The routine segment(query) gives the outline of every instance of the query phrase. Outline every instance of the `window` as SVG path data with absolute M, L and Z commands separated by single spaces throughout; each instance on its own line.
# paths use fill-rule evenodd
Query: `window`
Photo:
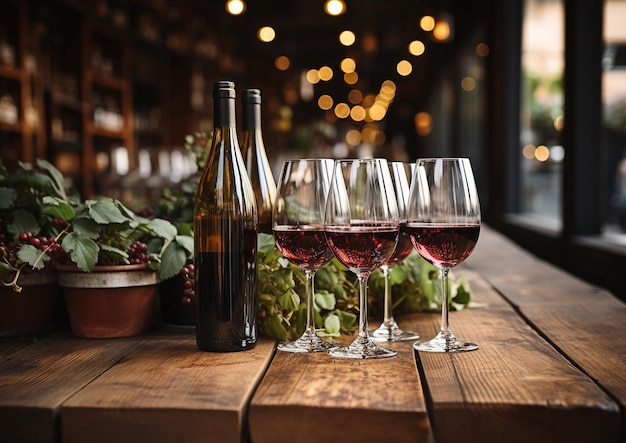
M 602 92 L 604 136 L 606 169 L 608 173 L 605 178 L 605 188 L 608 194 L 604 199 L 604 219 L 603 234 L 607 240 L 621 244 L 626 245 L 626 28 L 624 24 L 626 17 L 626 0 L 606 0 L 604 4 L 604 21 L 603 28 L 604 50 L 602 62 Z
M 562 164 L 565 154 L 561 139 L 561 132 L 563 128 L 563 101 L 564 97 L 563 84 L 564 60 L 564 10 L 562 0 L 524 0 L 524 7 L 522 38 L 521 71 L 519 173 L 520 181 L 518 214 L 542 226 L 557 231 L 561 229 L 562 187 Z

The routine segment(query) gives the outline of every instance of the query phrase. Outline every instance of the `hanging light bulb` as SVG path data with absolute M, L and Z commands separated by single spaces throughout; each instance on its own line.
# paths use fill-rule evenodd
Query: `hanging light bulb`
M 244 1 L 242 0 L 227 0 L 225 7 L 226 11 L 230 14 L 235 16 L 238 15 L 242 14 L 246 9 L 246 5 Z
M 324 10 L 326 14 L 333 16 L 337 16 L 341 15 L 346 12 L 346 3 L 342 0 L 326 0 L 324 6 Z

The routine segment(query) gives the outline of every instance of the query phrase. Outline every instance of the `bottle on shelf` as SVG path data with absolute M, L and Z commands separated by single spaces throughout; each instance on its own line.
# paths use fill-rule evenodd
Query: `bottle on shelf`
M 196 307 L 196 340 L 198 348 L 205 351 L 239 351 L 253 348 L 257 339 L 256 313 L 257 309 L 256 259 L 257 247 L 257 210 L 254 194 L 238 143 L 235 121 L 235 86 L 233 82 L 222 81 L 215 83 L 213 92 L 214 110 L 214 130 L 207 161 L 197 190 L 194 215 Z
M 257 89 L 246 89 L 242 96 L 243 109 L 242 118 L 242 138 L 241 147 L 247 170 L 255 194 L 258 216 L 258 233 L 272 234 L 272 210 L 276 192 L 276 182 L 267 157 L 262 134 L 261 119 L 261 91 Z

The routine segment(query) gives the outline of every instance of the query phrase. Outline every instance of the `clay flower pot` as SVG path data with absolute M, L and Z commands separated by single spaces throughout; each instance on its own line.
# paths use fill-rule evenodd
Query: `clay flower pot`
M 73 266 L 57 266 L 59 283 L 62 288 L 68 311 L 71 329 L 74 335 L 90 338 L 107 338 L 136 336 L 148 332 L 151 327 L 155 310 L 159 279 L 157 271 L 152 270 L 143 265 L 122 265 L 120 266 L 96 266 L 91 273 L 86 273 Z
M 30 273 L 21 273 L 18 282 L 23 288 L 21 293 L 17 293 L 10 287 L 0 285 L 0 336 L 14 336 L 38 334 L 52 327 L 55 307 L 59 291 L 56 274 L 48 272 L 34 272 Z

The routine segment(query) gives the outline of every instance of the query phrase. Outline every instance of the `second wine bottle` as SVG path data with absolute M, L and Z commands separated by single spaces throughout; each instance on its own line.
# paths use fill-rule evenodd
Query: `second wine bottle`
M 272 209 L 276 194 L 276 184 L 265 149 L 261 124 L 261 91 L 257 89 L 245 89 L 242 95 L 243 110 L 242 115 L 242 136 L 241 147 L 247 170 L 255 194 L 258 214 L 258 232 L 272 235 Z

